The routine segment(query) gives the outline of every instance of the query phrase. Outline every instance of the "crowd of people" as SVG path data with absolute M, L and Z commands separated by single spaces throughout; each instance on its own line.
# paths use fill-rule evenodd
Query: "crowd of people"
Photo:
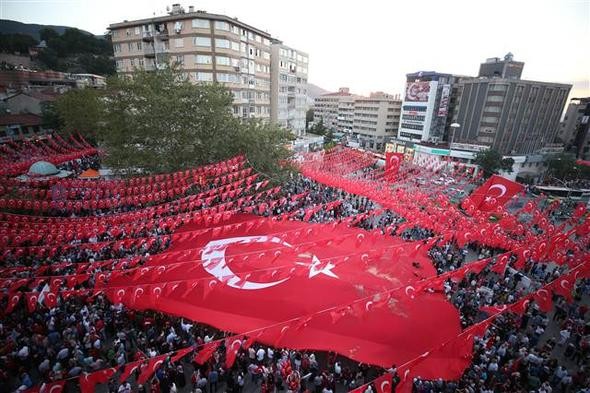
M 137 311 L 111 302 L 102 293 L 62 298 L 55 308 L 37 307 L 33 313 L 28 311 L 23 299 L 11 313 L 0 311 L 0 392 L 25 391 L 46 382 L 68 379 L 67 391 L 75 391 L 78 375 L 115 366 L 121 373 L 125 364 L 220 340 L 218 350 L 203 364 L 196 363 L 192 355 L 175 362 L 169 357 L 146 383 L 138 386 L 129 382 L 137 380 L 140 370 L 134 372 L 130 380 L 117 383 L 113 377 L 106 388 L 109 392 L 129 393 L 133 391 L 214 393 L 217 392 L 274 391 L 332 393 L 366 386 L 364 393 L 376 393 L 379 390 L 369 382 L 383 373 L 391 373 L 393 384 L 400 383 L 395 368 L 387 369 L 360 364 L 332 353 L 297 351 L 254 344 L 247 347 L 245 337 L 233 366 L 227 368 L 223 338 L 229 334 L 193 321 L 188 321 L 153 311 Z M 590 293 L 590 280 L 579 280 L 573 303 L 569 304 L 562 297 L 555 297 L 555 309 L 543 314 L 533 302 L 522 316 L 506 312 L 496 318 L 484 336 L 476 339 L 472 363 L 459 381 L 430 381 L 418 377 L 412 383 L 414 392 L 538 392 L 539 393 L 589 392 L 590 317 L 587 306 Z M 377 229 L 407 241 L 425 240 L 435 235 L 431 230 L 414 226 L 397 233 L 396 228 L 408 219 L 380 207 L 374 201 L 323 185 L 297 174 L 284 184 L 277 195 L 269 195 L 261 207 L 250 211 L 263 216 L 289 215 L 289 218 L 317 224 L 360 217 L 350 223 L 367 231 Z M 509 266 L 501 276 L 487 268 L 478 274 L 473 273 L 458 282 L 445 281 L 443 292 L 459 311 L 464 328 L 484 319 L 488 315 L 480 308 L 510 303 L 559 276 L 564 268 L 552 264 L 528 264 L 522 272 Z M 12 278 L 35 278 L 35 268 L 68 262 L 62 269 L 52 269 L 51 274 L 63 276 L 76 273 L 76 265 L 83 262 L 117 261 L 140 257 L 139 266 L 152 255 L 165 252 L 170 245 L 170 235 L 176 228 L 163 225 L 160 220 L 151 228 L 134 234 L 136 237 L 150 237 L 156 240 L 139 246 L 84 248 L 84 243 L 111 242 L 126 238 L 127 233 L 107 230 L 95 237 L 76 239 L 50 257 L 6 255 L 2 267 L 29 267 Z M 428 251 L 438 274 L 458 269 L 478 259 L 491 258 L 503 252 L 468 242 L 463 248 L 453 241 L 440 241 Z M 91 159 L 68 165 L 76 171 L 99 164 Z M 92 289 L 94 282 L 92 278 L 76 285 L 76 289 Z M 242 210 L 261 205 L 261 201 L 244 201 Z M 179 214 L 179 209 L 173 207 L 155 219 Z M 213 189 L 212 184 L 197 187 L 191 194 Z M 142 206 L 127 206 L 123 211 L 141 210 Z M 9 299 L 5 295 L 0 299 L 4 311 Z M 40 282 L 35 290 L 41 292 L 45 283 Z M 220 202 L 220 199 L 211 199 L 210 206 Z

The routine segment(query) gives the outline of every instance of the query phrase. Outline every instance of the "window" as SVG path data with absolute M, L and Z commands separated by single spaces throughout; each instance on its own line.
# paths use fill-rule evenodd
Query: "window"
M 116 63 L 116 68 L 120 70 L 124 68 L 124 61 L 122 60 L 117 60 Z
M 263 58 L 267 60 L 270 60 L 270 53 L 265 51 L 263 51 L 262 54 Z
M 211 47 L 211 38 L 207 37 L 194 37 L 193 42 L 194 46 L 209 47 Z
M 120 52 L 121 50 L 121 44 L 115 44 L 114 47 L 114 52 Z
M 235 51 L 240 51 L 240 43 L 232 41 L 231 42 L 231 49 Z
M 230 66 L 231 64 L 230 58 L 225 56 L 216 56 L 216 64 L 219 65 Z
M 131 35 L 131 33 L 130 29 L 126 29 L 126 35 L 129 36 Z
M 184 55 L 176 55 L 175 58 L 175 64 L 184 65 Z
M 174 40 L 174 44 L 175 48 L 181 48 L 185 45 L 184 44 L 183 38 L 175 38 Z
M 199 81 L 213 81 L 213 74 L 209 72 L 197 72 L 196 75 L 196 79 Z
M 119 31 L 117 30 L 113 30 L 112 33 L 112 37 L 114 38 L 118 37 L 119 33 Z
M 135 59 L 130 59 L 130 64 L 131 68 L 134 68 L 135 66 Z
M 232 74 L 222 73 L 218 73 L 217 76 L 217 81 L 221 82 L 225 82 L 234 83 L 238 82 L 238 79 L 236 75 Z
M 212 56 L 206 55 L 196 55 L 195 62 L 197 64 L 212 64 Z
M 205 19 L 193 19 L 192 22 L 192 27 L 195 28 L 203 28 L 207 29 L 210 28 L 210 21 Z
M 229 49 L 230 47 L 230 41 L 226 39 L 215 39 L 215 47 L 218 48 L 224 48 Z
M 260 43 L 262 43 L 262 37 L 258 35 L 255 35 L 255 40 Z
M 142 45 L 141 41 L 138 41 L 137 44 L 137 50 L 141 50 L 142 49 Z
M 144 66 L 144 61 L 143 59 L 139 59 L 139 64 L 140 68 L 143 68 Z
M 266 38 L 263 39 L 263 44 L 267 46 L 270 46 L 270 41 Z
M 133 51 L 133 45 L 130 41 L 128 44 L 128 50 L 129 52 Z
M 401 126 L 401 128 L 416 130 L 423 130 L 423 125 L 419 124 L 414 124 L 402 123 Z
M 134 31 L 135 35 L 139 35 L 141 34 L 141 30 L 139 26 L 135 27 Z
M 405 105 L 401 108 L 406 111 L 427 112 L 426 111 L 427 108 L 422 106 Z
M 215 23 L 214 25 L 216 30 L 220 30 L 229 31 L 230 29 L 230 27 L 228 23 L 224 21 L 215 21 Z

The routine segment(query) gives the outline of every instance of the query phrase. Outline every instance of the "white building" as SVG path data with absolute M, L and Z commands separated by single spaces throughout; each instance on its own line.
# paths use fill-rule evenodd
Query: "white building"
M 307 104 L 307 84 L 308 66 L 309 58 L 307 54 L 286 46 L 281 41 L 272 41 L 271 50 L 271 121 L 275 122 L 286 128 L 291 130 L 298 136 L 304 135 L 305 131 Z

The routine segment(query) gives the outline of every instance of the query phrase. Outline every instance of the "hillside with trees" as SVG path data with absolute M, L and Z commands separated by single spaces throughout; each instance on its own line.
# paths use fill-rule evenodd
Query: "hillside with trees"
M 38 54 L 35 60 L 36 68 L 43 70 L 52 70 L 75 73 L 89 73 L 103 75 L 111 75 L 115 73 L 112 45 L 109 36 L 97 37 L 85 31 L 73 28 L 55 29 L 51 27 L 44 27 L 37 30 L 27 29 L 17 31 L 13 28 L 6 32 L 4 26 L 0 34 L 0 52 L 11 54 L 18 53 L 22 55 L 28 55 L 29 49 L 43 43 L 38 49 Z M 5 64 L 3 68 L 10 68 L 11 64 Z

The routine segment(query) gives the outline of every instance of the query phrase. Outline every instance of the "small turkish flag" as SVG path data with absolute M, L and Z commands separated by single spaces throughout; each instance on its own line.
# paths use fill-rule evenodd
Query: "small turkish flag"
M 481 186 L 472 193 L 469 197 L 475 207 L 482 211 L 491 211 L 495 209 L 499 206 L 503 206 L 507 202 L 515 195 L 524 190 L 524 186 L 518 183 L 497 175 L 493 175 Z
M 11 313 L 19 302 L 21 298 L 21 293 L 19 292 L 14 292 L 16 293 L 9 294 L 9 298 L 6 309 L 6 314 L 7 314 Z
M 27 309 L 29 313 L 33 313 L 36 309 L 38 301 L 38 293 L 36 292 L 27 292 L 25 295 L 27 307 Z

